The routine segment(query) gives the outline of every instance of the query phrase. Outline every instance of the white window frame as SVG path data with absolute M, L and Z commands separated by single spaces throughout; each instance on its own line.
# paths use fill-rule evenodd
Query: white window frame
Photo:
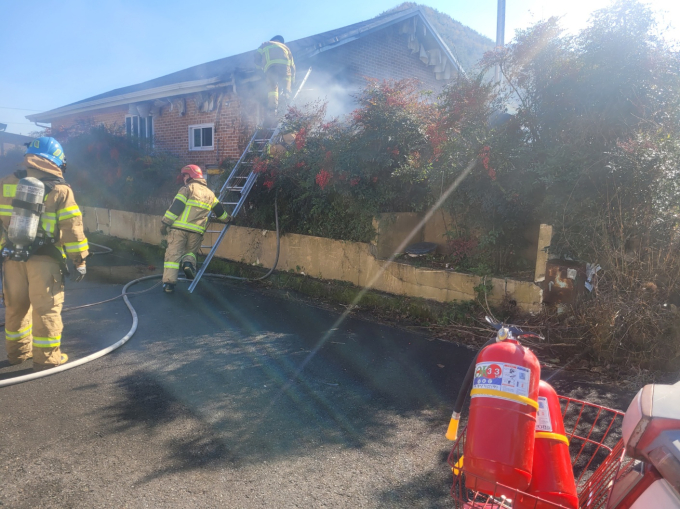
M 149 146 L 152 147 L 154 146 L 154 139 L 155 135 L 154 130 L 154 118 L 150 115 L 146 117 L 146 131 L 144 136 L 140 136 L 139 129 L 139 120 L 140 116 L 136 115 L 125 115 L 125 123 L 126 135 L 131 138 L 135 138 L 134 129 L 135 125 L 137 128 L 137 132 L 136 139 L 148 141 Z M 129 134 L 127 132 L 127 120 L 129 117 L 131 125 L 131 130 Z
M 214 123 L 207 123 L 203 124 L 191 125 L 188 127 L 189 145 L 189 151 L 209 151 L 214 150 L 215 134 Z M 211 128 L 212 132 L 212 144 L 209 146 L 202 146 L 198 147 L 194 146 L 194 129 L 203 129 L 205 128 Z

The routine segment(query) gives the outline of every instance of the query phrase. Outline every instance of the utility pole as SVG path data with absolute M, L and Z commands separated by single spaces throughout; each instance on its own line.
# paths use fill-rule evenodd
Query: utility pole
M 497 9 L 497 21 L 496 44 L 496 51 L 498 51 L 504 47 L 505 19 L 505 10 L 506 4 L 505 0 L 498 0 Z M 499 84 L 501 79 L 500 66 L 497 64 L 495 67 L 495 81 Z
M 5 154 L 4 144 L 4 140 L 0 139 L 0 156 L 4 156 Z M 0 123 L 0 132 L 4 132 L 6 130 L 7 126 L 8 125 L 4 123 Z

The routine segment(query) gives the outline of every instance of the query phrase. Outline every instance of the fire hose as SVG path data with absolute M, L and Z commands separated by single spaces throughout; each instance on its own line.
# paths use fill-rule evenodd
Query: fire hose
M 138 314 L 130 302 L 128 296 L 147 292 L 157 287 L 160 282 L 147 289 L 137 292 L 127 292 L 130 287 L 144 281 L 162 277 L 162 274 L 154 274 L 129 281 L 123 288 L 121 294 L 115 297 L 102 301 L 66 308 L 63 312 L 99 305 L 122 298 L 132 317 L 132 326 L 125 336 L 115 343 L 101 350 L 80 359 L 74 360 L 47 370 L 6 379 L 0 381 L 0 388 L 25 382 L 49 376 L 86 364 L 106 355 L 124 345 L 136 332 L 138 325 Z M 277 242 L 276 258 L 272 268 L 263 276 L 254 279 L 219 274 L 205 273 L 204 277 L 220 279 L 229 279 L 257 281 L 264 279 L 273 273 L 278 263 L 280 251 L 280 238 L 277 203 L 275 199 L 275 211 Z M 90 245 L 105 250 L 92 253 L 91 255 L 99 255 L 112 253 L 112 249 L 101 245 L 90 243 Z M 185 278 L 179 278 L 179 281 L 189 281 Z

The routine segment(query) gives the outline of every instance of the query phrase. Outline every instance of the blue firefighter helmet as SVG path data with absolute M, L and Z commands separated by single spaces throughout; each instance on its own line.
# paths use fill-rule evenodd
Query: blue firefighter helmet
M 33 154 L 48 160 L 52 162 L 59 167 L 62 167 L 65 163 L 65 157 L 62 146 L 58 141 L 51 137 L 39 137 L 41 138 L 34 139 L 28 146 L 26 154 Z

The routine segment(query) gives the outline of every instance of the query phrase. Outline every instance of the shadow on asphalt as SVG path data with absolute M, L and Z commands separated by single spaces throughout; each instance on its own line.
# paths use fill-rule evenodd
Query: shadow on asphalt
M 21 364 L 12 366 L 7 359 L 3 361 L 0 361 L 0 369 L 7 368 L 11 368 L 11 371 L 4 372 L 0 372 L 0 380 L 2 380 L 33 373 L 32 363 L 27 361 Z M 22 365 L 29 366 L 22 369 Z
M 382 506 L 450 507 L 450 468 L 445 464 L 450 444 L 443 439 L 454 398 L 475 351 L 370 321 L 350 318 L 337 325 L 338 313 L 244 285 L 205 280 L 191 296 L 182 285 L 173 296 L 157 290 L 130 298 L 140 318 L 138 331 L 130 342 L 97 364 L 88 365 L 95 375 L 74 389 L 83 397 L 109 385 L 116 388 L 102 405 L 85 410 L 98 422 L 93 427 L 110 439 L 147 437 L 143 446 L 159 450 L 139 482 L 146 483 L 178 473 L 200 470 L 232 470 L 253 465 L 306 459 L 312 450 L 328 460 L 325 465 L 350 470 L 358 465 L 337 465 L 334 458 L 338 450 L 361 450 L 368 461 L 381 462 L 391 470 L 391 462 L 426 456 L 429 462 L 414 472 L 388 480 L 383 470 L 379 474 L 382 480 L 375 496 Z M 65 315 L 68 352 L 76 358 L 117 341 L 130 327 L 129 313 L 119 301 Z M 632 393 L 582 380 L 576 374 L 560 372 L 552 382 L 560 393 L 625 410 Z M 93 298 L 84 290 L 67 289 L 67 298 L 77 305 Z M 97 290 L 101 299 L 119 294 L 120 287 L 109 285 Z M 154 283 L 150 282 L 130 289 L 141 290 Z M 101 380 L 94 370 L 104 368 Z
M 163 430 L 164 426 L 170 425 L 179 420 L 190 420 L 196 418 L 183 403 L 172 396 L 160 383 L 147 373 L 138 372 L 119 380 L 118 384 L 126 398 L 120 403 L 106 408 L 103 416 L 113 424 L 107 431 L 114 435 L 128 431 L 133 428 L 141 428 L 150 435 Z M 168 459 L 171 466 L 158 472 L 146 481 L 165 474 L 182 470 L 221 466 L 225 463 L 231 463 L 229 450 L 221 437 L 207 426 L 203 429 L 194 430 L 190 437 L 185 436 L 171 441 L 169 445 L 170 455 Z
M 426 425 L 445 433 L 452 397 L 474 352 L 383 325 L 349 317 L 322 343 L 318 342 L 335 324 L 338 314 L 237 285 L 207 280 L 196 294 L 190 296 L 183 287 L 173 295 L 142 295 L 132 300 L 141 318 L 137 338 L 124 350 L 140 359 L 140 369 L 116 381 L 124 397 L 107 407 L 100 421 L 110 436 L 135 428 L 156 436 L 177 422 L 199 421 L 201 426 L 184 436 L 166 440 L 168 462 L 147 480 L 183 470 L 237 466 L 304 454 L 311 448 L 332 445 L 355 449 L 391 441 L 396 431 L 397 416 L 432 420 Z M 441 495 L 442 470 L 446 476 L 446 453 L 442 453 L 441 470 L 419 478 L 420 489 Z M 434 409 L 426 418 L 421 413 Z
M 385 491 L 379 495 L 378 499 L 382 503 L 381 507 L 398 507 L 402 505 L 405 498 L 417 499 L 420 507 L 436 508 L 440 507 L 445 508 L 450 508 L 454 507 L 454 503 L 448 495 L 450 493 L 446 489 L 443 495 L 441 491 L 442 477 L 441 468 L 437 468 L 416 476 L 410 481 L 402 485 L 397 488 Z M 446 460 L 449 451 L 447 451 L 443 462 L 446 469 Z
M 206 468 L 238 467 L 306 454 L 311 449 L 329 445 L 359 449 L 395 440 L 397 418 L 414 416 L 428 425 L 436 436 L 444 433 L 457 390 L 474 351 L 376 323 L 350 318 L 338 325 L 336 313 L 240 285 L 206 280 L 194 296 L 181 287 L 173 296 L 148 294 L 132 298 L 141 319 L 136 338 L 122 350 L 137 357 L 140 368 L 116 381 L 123 397 L 105 410 L 101 424 L 112 437 L 133 428 L 160 438 L 179 423 L 194 423 L 190 432 L 164 439 L 166 460 L 145 482 L 173 473 Z M 441 501 L 442 483 L 448 476 L 446 441 L 442 440 L 443 449 L 437 467 L 378 495 L 387 506 L 404 493 L 419 493 L 422 501 L 432 496 L 432 508 Z M 580 380 L 571 373 L 560 372 L 552 381 L 559 393 L 617 408 L 625 408 L 630 400 L 630 391 L 619 391 Z

